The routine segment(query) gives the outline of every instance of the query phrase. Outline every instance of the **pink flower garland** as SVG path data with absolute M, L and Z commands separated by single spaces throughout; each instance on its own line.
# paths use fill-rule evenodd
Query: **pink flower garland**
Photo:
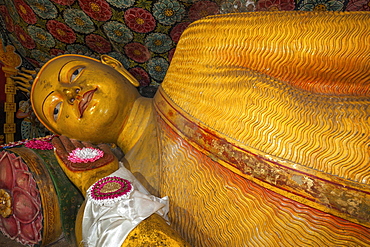
M 88 147 L 90 148 L 83 147 L 85 148 L 78 148 L 69 153 L 68 160 L 74 163 L 84 163 L 93 162 L 103 157 L 104 153 L 102 150 L 94 148 Z
M 25 143 L 25 147 L 33 149 L 48 150 L 49 150 L 53 149 L 53 145 L 49 142 L 40 140 L 31 140 Z
M 29 140 L 28 139 L 22 140 L 15 142 L 10 142 L 6 144 L 0 145 L 0 150 L 14 147 L 24 145 L 29 148 L 36 149 L 38 149 L 49 150 L 53 148 L 52 144 L 48 142 L 50 142 L 55 136 L 56 135 L 52 135 L 44 137 L 36 138 Z M 48 143 L 49 143 L 49 144 L 45 144 Z

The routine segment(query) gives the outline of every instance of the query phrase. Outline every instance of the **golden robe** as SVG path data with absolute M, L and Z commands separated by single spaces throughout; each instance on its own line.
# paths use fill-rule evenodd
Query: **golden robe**
M 165 79 L 154 100 L 158 118 L 161 155 L 159 193 L 170 197 L 171 203 L 170 216 L 174 226 L 192 246 L 370 246 L 370 154 L 369 95 L 370 14 L 365 12 L 350 13 L 334 12 L 293 12 L 259 13 L 255 12 L 210 17 L 191 24 L 181 38 Z

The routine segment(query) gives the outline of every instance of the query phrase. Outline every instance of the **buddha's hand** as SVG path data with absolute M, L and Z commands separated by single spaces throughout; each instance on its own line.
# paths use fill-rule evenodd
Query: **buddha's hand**
M 94 145 L 87 142 L 83 142 L 63 136 L 58 136 L 53 138 L 52 142 L 55 148 L 54 152 L 59 164 L 69 178 L 81 191 L 84 194 L 89 187 L 98 180 L 112 173 L 118 169 L 118 160 L 112 151 L 109 145 L 105 144 Z
M 115 157 L 110 148 L 108 144 L 101 144 L 96 146 L 92 144 L 87 142 L 83 142 L 63 136 L 53 138 L 52 142 L 55 148 L 55 152 L 58 157 L 64 164 L 69 170 L 77 172 L 78 171 L 84 171 L 98 168 L 107 164 L 108 163 L 114 161 Z M 97 154 L 103 152 L 103 156 L 93 161 L 94 153 Z M 73 151 L 79 149 L 80 149 L 80 152 L 76 152 L 74 156 L 72 154 Z M 73 161 L 73 157 L 75 157 L 75 161 Z M 77 158 L 80 157 L 80 159 Z

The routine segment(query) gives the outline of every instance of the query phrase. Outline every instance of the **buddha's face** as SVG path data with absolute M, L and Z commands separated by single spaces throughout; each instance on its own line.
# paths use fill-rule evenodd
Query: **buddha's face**
M 50 61 L 42 67 L 34 82 L 31 93 L 31 101 L 36 115 L 45 126 L 54 133 L 83 141 L 98 142 L 115 142 L 127 116 L 134 102 L 139 95 L 132 82 L 122 75 L 117 68 L 116 61 L 120 66 L 121 64 L 112 58 L 104 57 L 114 62 L 114 66 L 101 63 L 100 61 L 79 55 L 63 55 Z

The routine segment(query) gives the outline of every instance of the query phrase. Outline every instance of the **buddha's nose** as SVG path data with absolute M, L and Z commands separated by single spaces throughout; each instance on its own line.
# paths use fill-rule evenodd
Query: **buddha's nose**
M 67 88 L 63 90 L 63 92 L 66 96 L 67 97 L 67 101 L 71 104 L 73 104 L 73 103 L 76 99 L 77 98 L 79 97 L 79 93 L 81 90 L 81 88 L 77 87 L 70 87 L 72 88 Z

